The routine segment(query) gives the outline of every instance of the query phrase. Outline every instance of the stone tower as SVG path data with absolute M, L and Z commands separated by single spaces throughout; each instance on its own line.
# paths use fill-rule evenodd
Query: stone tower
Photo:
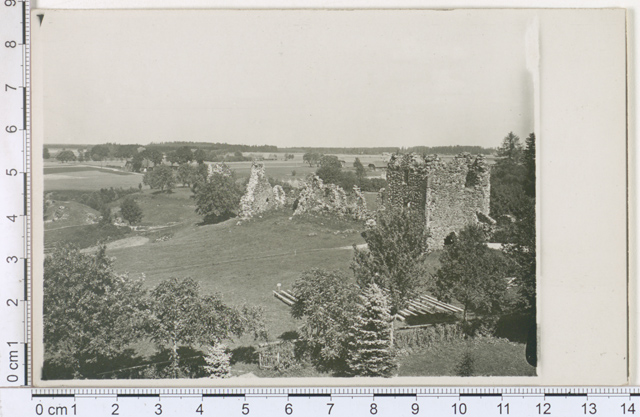
M 445 162 L 436 155 L 429 155 L 425 159 L 415 154 L 393 155 L 388 163 L 387 172 L 388 187 L 386 191 L 385 203 L 393 207 L 410 207 L 421 212 L 430 231 L 429 245 L 431 249 L 442 249 L 446 237 L 459 231 L 470 224 L 476 224 L 482 219 L 489 219 L 490 187 L 490 168 L 482 155 L 473 156 L 464 152 L 456 156 L 451 161 Z

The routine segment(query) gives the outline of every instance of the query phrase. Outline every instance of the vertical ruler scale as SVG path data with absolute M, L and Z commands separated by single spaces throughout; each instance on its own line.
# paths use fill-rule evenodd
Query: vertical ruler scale
M 3 0 L 0 8 L 0 194 L 0 272 L 0 318 L 0 386 L 20 386 L 29 384 L 30 371 L 29 354 L 30 312 L 29 298 L 30 290 L 30 173 L 30 150 L 29 77 L 29 2 L 14 0 Z

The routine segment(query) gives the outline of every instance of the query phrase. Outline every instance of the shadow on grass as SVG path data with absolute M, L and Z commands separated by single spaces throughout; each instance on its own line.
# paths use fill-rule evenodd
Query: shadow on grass
M 127 349 L 117 356 L 107 358 L 103 357 L 89 360 L 87 357 L 78 368 L 79 375 L 75 374 L 74 370 L 69 364 L 67 358 L 59 357 L 48 358 L 44 362 L 42 369 L 42 380 L 48 380 L 81 379 L 102 379 L 125 378 L 131 378 L 132 373 L 132 369 L 144 364 L 142 356 L 136 354 L 134 349 Z
M 231 354 L 230 364 L 233 365 L 237 363 L 254 364 L 258 364 L 258 353 L 256 349 L 252 346 L 241 346 L 236 348 L 231 351 L 232 355 Z

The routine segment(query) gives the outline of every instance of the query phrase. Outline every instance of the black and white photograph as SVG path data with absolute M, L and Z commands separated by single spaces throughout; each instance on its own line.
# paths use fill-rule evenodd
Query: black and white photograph
M 44 253 L 42 287 L 42 380 L 154 380 L 169 379 L 262 381 L 291 378 L 380 378 L 390 381 L 398 377 L 534 377 L 539 375 L 539 238 L 537 147 L 545 141 L 539 134 L 540 76 L 539 19 L 531 10 L 350 10 L 48 11 L 33 13 L 40 60 Z

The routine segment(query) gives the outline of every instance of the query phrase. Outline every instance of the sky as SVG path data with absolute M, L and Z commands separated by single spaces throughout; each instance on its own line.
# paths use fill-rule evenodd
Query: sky
M 289 147 L 347 147 L 476 145 L 495 148 L 511 130 L 523 139 L 534 129 L 532 72 L 527 70 L 525 33 L 533 20 L 532 12 L 525 10 L 460 10 L 456 11 L 394 10 L 324 11 L 320 10 L 102 11 L 46 11 L 37 39 L 41 46 L 44 142 L 50 144 L 147 143 L 169 141 L 194 141 Z

